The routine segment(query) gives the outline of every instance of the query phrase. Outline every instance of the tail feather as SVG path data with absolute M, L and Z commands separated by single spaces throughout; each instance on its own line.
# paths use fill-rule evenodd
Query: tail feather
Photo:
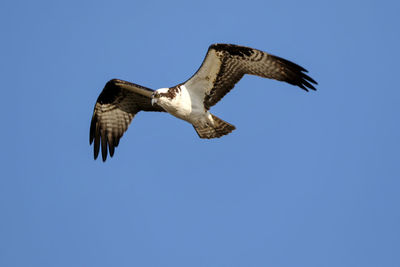
M 230 124 L 215 116 L 211 114 L 213 121 L 213 125 L 199 126 L 197 126 L 193 125 L 193 126 L 200 138 L 208 138 L 206 139 L 218 138 L 222 136 L 226 135 L 230 133 L 234 130 L 236 129 L 235 126 Z

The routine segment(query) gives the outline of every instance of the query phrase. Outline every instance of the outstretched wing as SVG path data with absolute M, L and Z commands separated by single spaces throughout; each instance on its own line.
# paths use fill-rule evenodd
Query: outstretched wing
M 212 44 L 209 48 L 206 56 L 199 70 L 187 81 L 184 84 L 187 89 L 204 96 L 204 104 L 207 109 L 214 105 L 228 93 L 245 74 L 250 74 L 286 82 L 299 87 L 307 91 L 309 89 L 316 90 L 312 84 L 318 84 L 312 78 L 305 74 L 306 70 L 300 66 L 294 63 L 279 57 L 271 55 L 262 51 L 247 47 L 228 44 Z
M 94 143 L 94 159 L 98 157 L 101 143 L 102 157 L 103 161 L 105 161 L 107 157 L 107 148 L 108 146 L 110 156 L 113 156 L 115 147 L 117 147 L 120 139 L 128 127 L 134 116 L 140 111 L 164 111 L 160 106 L 153 107 L 151 104 L 151 96 L 153 90 L 135 84 L 120 80 L 114 79 L 108 82 L 99 96 L 95 105 L 94 111 L 91 122 L 90 131 L 90 144 Z

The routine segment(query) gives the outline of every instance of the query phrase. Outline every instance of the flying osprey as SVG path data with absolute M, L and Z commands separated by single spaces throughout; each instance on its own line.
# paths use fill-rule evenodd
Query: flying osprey
M 229 44 L 212 44 L 209 48 L 203 63 L 195 74 L 187 81 L 170 88 L 162 88 L 155 91 L 133 83 L 117 79 L 113 79 L 107 82 L 95 105 L 90 128 L 90 144 L 94 143 L 94 159 L 98 157 L 101 144 L 103 162 L 107 157 L 107 146 L 112 157 L 121 137 L 127 129 L 134 116 L 140 111 L 150 111 L 167 112 L 174 116 L 192 124 L 200 138 L 218 138 L 233 131 L 235 127 L 210 113 L 209 109 L 225 96 L 245 74 L 250 74 L 286 82 L 308 91 L 308 89 L 316 90 L 312 84 L 318 84 L 312 78 L 305 74 L 306 70 L 297 64 L 262 51 L 247 47 Z

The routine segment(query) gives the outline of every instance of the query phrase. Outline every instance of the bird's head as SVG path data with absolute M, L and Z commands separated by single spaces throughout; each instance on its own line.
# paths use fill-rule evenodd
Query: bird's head
M 153 105 L 159 102 L 159 101 L 162 96 L 162 94 L 164 94 L 168 92 L 168 88 L 161 88 L 157 90 L 156 90 L 152 93 L 152 97 L 151 101 L 152 105 Z

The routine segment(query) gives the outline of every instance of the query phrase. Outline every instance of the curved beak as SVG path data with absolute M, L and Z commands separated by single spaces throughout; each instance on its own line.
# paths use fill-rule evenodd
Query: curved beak
M 155 97 L 153 96 L 152 95 L 151 104 L 153 107 L 155 103 L 156 104 L 157 103 L 157 99 L 153 98 Z

